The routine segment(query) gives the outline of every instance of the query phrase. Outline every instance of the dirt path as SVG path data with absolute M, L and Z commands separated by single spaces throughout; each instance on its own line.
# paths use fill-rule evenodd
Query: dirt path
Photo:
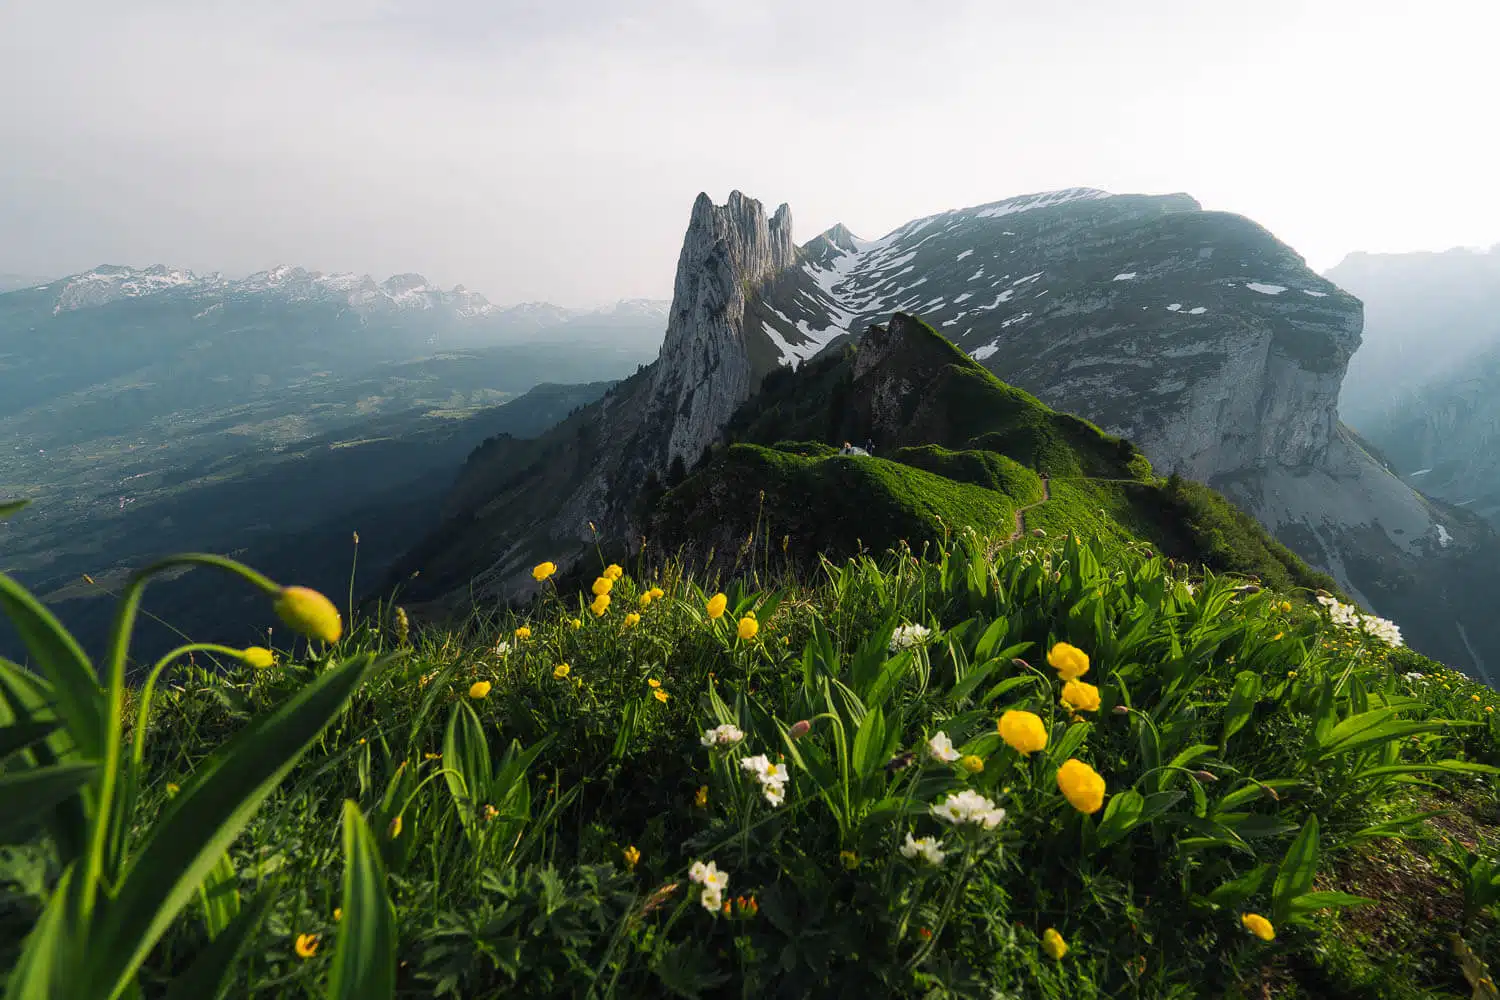
M 1025 531 L 1025 512 L 1036 507 L 1050 499 L 1049 479 L 1041 479 L 1043 495 L 1042 499 L 1035 502 L 1016 509 L 1014 513 L 1014 527 L 1012 533 L 1006 538 L 1002 544 L 1009 544 L 1020 538 Z

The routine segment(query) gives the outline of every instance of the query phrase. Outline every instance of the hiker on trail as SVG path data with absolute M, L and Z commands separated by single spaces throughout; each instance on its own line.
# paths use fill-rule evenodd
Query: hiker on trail
M 865 449 L 868 455 L 873 455 L 873 439 L 868 437 L 867 442 Z
M 851 442 L 845 441 L 841 449 L 840 454 L 847 455 L 852 452 L 852 447 Z

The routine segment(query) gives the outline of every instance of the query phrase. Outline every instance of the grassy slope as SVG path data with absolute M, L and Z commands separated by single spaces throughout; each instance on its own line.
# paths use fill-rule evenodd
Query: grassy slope
M 805 457 L 783 461 L 766 449 L 735 446 L 660 500 L 648 534 L 670 548 L 681 547 L 700 555 L 714 548 L 719 566 L 752 533 L 775 546 L 782 535 L 819 544 L 789 553 L 845 555 L 857 551 L 856 541 L 877 552 L 903 541 L 916 548 L 964 524 L 1003 538 L 1011 529 L 1013 510 L 1042 498 L 1037 470 L 1052 476 L 1052 499 L 1027 514 L 1027 524 L 1054 531 L 1083 530 L 1127 544 L 1145 542 L 1173 557 L 1227 572 L 1242 573 L 1277 587 L 1338 590 L 1331 578 L 1313 571 L 1223 497 L 1202 484 L 1154 477 L 1146 459 L 1134 446 L 1076 417 L 1058 413 L 1024 391 L 1003 383 L 926 325 L 905 317 L 899 332 L 879 347 L 884 356 L 875 369 L 855 379 L 856 348 L 769 376 L 756 396 L 735 416 L 728 439 L 767 446 L 784 439 L 807 439 L 777 447 Z M 879 460 L 828 458 L 825 442 L 864 441 L 870 427 L 889 427 L 877 452 L 910 469 L 905 472 Z M 977 486 L 995 493 L 997 504 L 983 504 L 961 486 Z M 898 379 L 902 395 L 894 403 L 885 385 Z M 899 407 L 899 414 L 878 413 L 878 405 Z M 747 502 L 763 490 L 765 502 Z
M 1438 859 L 1465 845 L 1500 852 L 1500 801 L 1494 784 L 1440 772 L 1425 786 L 1353 777 L 1378 760 L 1500 762 L 1500 725 L 1484 708 L 1500 698 L 1412 655 L 1336 629 L 1312 609 L 1285 610 L 1279 594 L 1235 595 L 1228 581 L 1206 579 L 1190 594 L 1163 559 L 1045 538 L 986 559 L 982 539 L 927 560 L 862 560 L 834 567 L 823 581 L 732 593 L 729 621 L 708 622 L 701 587 L 673 566 L 646 568 L 614 585 L 614 605 L 602 618 L 553 597 L 526 617 L 530 637 L 512 635 L 520 619 L 473 623 L 470 636 L 422 635 L 403 663 L 370 680 L 230 850 L 246 893 L 269 865 L 285 880 L 229 994 L 235 998 L 322 995 L 338 933 L 361 918 L 339 891 L 338 809 L 346 797 L 365 811 L 393 877 L 400 997 L 581 996 L 774 996 L 1262 997 L 1433 1000 L 1469 995 L 1445 935 L 1458 930 L 1477 954 L 1500 950 L 1500 923 L 1493 908 L 1462 921 L 1459 887 Z M 294 662 L 261 671 L 232 667 L 219 679 L 191 670 L 165 693 L 153 717 L 140 822 L 152 823 L 169 795 L 222 740 L 294 693 L 318 666 Z M 522 818 L 501 837 L 467 836 L 459 818 L 467 809 L 438 769 L 472 773 L 472 758 L 445 754 L 444 727 L 471 708 L 495 759 L 512 740 L 546 743 L 507 812 Z M 1241 899 L 1204 900 L 1260 863 L 1276 864 L 1311 815 L 1321 824 L 1315 888 L 1369 897 L 1369 907 L 1278 923 L 1276 941 L 1263 944 L 1239 926 L 1242 912 L 1274 913 L 1270 882 Z M 1318 758 L 1315 722 L 1324 685 L 1338 681 L 1333 708 L 1343 718 L 1367 699 L 1413 696 L 1400 715 L 1478 721 L 1359 754 Z M 1052 773 L 1065 756 L 1086 760 L 1104 776 L 1110 803 L 1131 789 L 1177 795 L 1164 813 L 1108 844 L 1099 835 L 1115 806 L 1085 819 L 1062 799 Z M 856 702 L 824 692 L 835 679 L 872 702 L 871 679 L 888 666 L 896 673 L 882 712 L 887 737 L 848 792 L 817 762 L 839 760 L 832 710 L 853 739 Z M 38 911 L 34 887 L 55 878 L 35 841 L 0 865 L 0 974 Z M 1089 652 L 1103 705 L 1070 728 L 1044 650 L 1062 638 Z M 145 997 L 154 997 L 207 944 L 201 915 L 190 906 L 148 961 Z M 926 804 L 966 787 L 1006 807 L 999 832 L 965 838 L 927 813 Z M 1022 760 L 994 736 L 996 715 L 1007 708 L 1034 710 L 1052 726 L 1048 750 Z M 768 807 L 734 759 L 753 753 L 783 754 L 792 774 L 785 806 Z M 730 873 L 731 917 L 706 914 L 684 875 L 690 862 L 707 858 Z M 924 741 L 939 729 L 985 763 L 979 774 L 927 760 Z M 1230 689 L 1245 669 L 1263 675 L 1242 729 L 1224 741 Z M 930 626 L 933 639 L 915 664 L 884 653 L 894 623 Z M 940 837 L 950 856 L 938 870 L 911 864 L 896 848 L 906 832 Z M 1434 807 L 1451 811 L 1414 827 L 1407 843 L 1356 836 L 1373 824 Z M 733 719 L 748 736 L 723 762 L 698 744 L 701 730 Z M 653 582 L 666 591 L 632 627 L 621 616 Z M 1038 939 L 1054 926 L 1072 946 L 1062 962 L 1043 957 Z M 1190 767 L 1214 780 L 1154 766 L 1200 743 Z M 755 607 L 760 634 L 736 641 L 729 622 Z M 345 653 L 394 640 L 362 629 L 341 647 Z M 793 744 L 776 727 L 815 718 L 811 734 Z M 294 936 L 323 935 L 313 959 L 295 957 Z M 859 806 L 915 800 L 910 816 Z M 878 766 L 906 750 L 922 767 Z M 465 696 L 478 679 L 495 685 L 483 700 Z M 976 685 L 956 682 L 979 668 L 989 675 Z

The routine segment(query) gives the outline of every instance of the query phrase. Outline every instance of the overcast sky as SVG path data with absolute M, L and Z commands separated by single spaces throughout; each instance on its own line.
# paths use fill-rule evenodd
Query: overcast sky
M 747 0 L 539 0 L 298 0 L 0 0 L 0 271 L 55 276 L 103 263 L 168 264 L 240 274 L 282 263 L 375 274 L 416 271 L 448 286 L 460 282 L 502 304 L 539 298 L 582 307 L 633 296 L 667 297 L 690 204 L 701 189 L 721 203 L 733 187 L 772 206 L 790 203 L 799 243 L 841 220 L 860 236 L 876 237 L 915 217 L 1031 192 L 1080 185 L 1120 192 L 1190 192 L 1206 205 L 1257 219 L 1323 270 L 1351 250 L 1439 249 L 1500 243 L 1500 152 L 1494 126 L 1500 77 L 1494 69 L 1500 14 L 1494 0 L 1053 0 Z

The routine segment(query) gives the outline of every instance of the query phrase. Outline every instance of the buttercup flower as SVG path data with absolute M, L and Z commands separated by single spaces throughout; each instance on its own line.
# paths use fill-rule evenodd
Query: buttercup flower
M 468 692 L 469 697 L 476 700 L 485 698 L 491 692 L 492 686 L 490 681 L 481 680 L 472 684 Z
M 695 794 L 694 801 L 694 805 L 699 808 L 705 808 L 708 800 L 708 786 L 705 785 L 700 787 Z
M 663 598 L 665 595 L 665 591 L 658 587 L 653 587 L 648 592 L 653 600 L 658 600 Z
M 934 759 L 946 763 L 950 763 L 959 759 L 960 754 L 953 746 L 950 739 L 945 732 L 939 731 L 930 738 L 927 743 L 928 752 Z
M 649 591 L 639 594 L 638 603 L 641 608 L 645 608 L 649 606 L 654 598 Z
M 298 956 L 304 959 L 312 958 L 316 953 L 319 945 L 319 935 L 313 934 L 299 934 L 295 940 L 295 951 Z
M 725 723 L 703 732 L 700 741 L 702 746 L 709 748 L 732 746 L 742 741 L 745 734 L 735 724 Z
M 1292 609 L 1292 604 L 1288 601 L 1282 601 L 1280 605 L 1280 610 L 1284 613 L 1290 613 Z
M 656 689 L 661 687 L 661 682 L 655 678 L 648 678 L 647 681 L 649 688 Z
M 727 596 L 722 593 L 715 594 L 707 603 L 706 608 L 707 614 L 710 619 L 718 619 L 723 615 L 727 606 Z
M 623 623 L 625 627 L 632 627 L 636 625 L 640 622 L 640 615 L 635 612 L 631 612 L 624 615 Z
M 333 912 L 333 918 L 335 922 L 341 921 L 342 911 L 340 907 L 336 907 Z
M 652 693 L 655 699 L 662 703 L 667 703 L 669 696 L 668 694 L 664 689 L 656 688 Z
M 1009 710 L 1002 714 L 998 724 L 999 733 L 1007 744 L 1024 755 L 1045 749 L 1048 739 L 1047 729 L 1041 718 L 1032 712 L 1020 710 Z
M 1054 645 L 1048 654 L 1048 662 L 1058 673 L 1061 679 L 1065 681 L 1075 680 L 1089 671 L 1089 659 L 1087 654 L 1080 649 L 1065 642 L 1059 642 Z
M 1077 680 L 1069 680 L 1064 684 L 1061 694 L 1061 703 L 1075 711 L 1098 711 L 1100 707 L 1100 693 L 1096 686 Z
M 968 772 L 972 774 L 981 773 L 984 769 L 984 762 L 982 758 L 972 754 L 963 756 L 959 762 L 961 767 Z
M 1060 790 L 1069 803 L 1077 810 L 1086 814 L 1096 813 L 1102 806 L 1106 787 L 1104 779 L 1089 765 L 1079 760 L 1071 758 L 1058 769 L 1057 782 Z
M 737 626 L 737 631 L 738 637 L 742 640 L 749 640 L 754 638 L 759 629 L 759 625 L 756 619 L 752 616 L 747 616 L 740 619 Z
M 931 837 L 914 838 L 908 830 L 905 836 L 905 841 L 900 849 L 900 853 L 905 857 L 912 860 L 920 860 L 928 864 L 936 866 L 942 864 L 946 856 L 945 852 L 941 850 L 941 842 L 935 838 Z
M 570 665 L 566 663 L 562 663 L 554 666 L 553 677 L 556 679 L 562 679 L 568 676 L 570 672 Z
M 1043 933 L 1041 944 L 1043 951 L 1054 960 L 1060 960 L 1068 953 L 1069 947 L 1058 931 L 1053 928 L 1047 928 Z
M 857 853 L 851 850 L 841 850 L 839 853 L 840 863 L 848 870 L 855 870 L 859 865 L 859 859 Z
M 954 825 L 973 825 L 988 830 L 993 829 L 1003 821 L 1006 811 L 991 800 L 970 788 L 949 796 L 940 804 L 934 805 L 929 809 L 933 815 Z
M 640 851 L 633 845 L 629 845 L 622 851 L 623 859 L 628 869 L 633 870 L 640 858 Z
M 338 611 L 329 599 L 317 591 L 302 586 L 292 586 L 281 590 L 273 605 L 275 612 L 289 626 L 301 634 L 330 643 L 337 642 L 342 634 L 342 621 Z
M 623 575 L 623 570 L 618 564 L 609 564 L 601 575 L 612 580 L 619 580 Z
M 240 659 L 253 668 L 262 669 L 272 666 L 274 662 L 274 654 L 268 649 L 261 647 L 249 647 L 240 652 Z
M 598 617 L 602 617 L 606 612 L 610 604 L 611 598 L 606 594 L 599 594 L 589 606 L 591 611 Z
M 532 633 L 529 627 L 524 625 L 515 629 L 513 634 L 516 639 L 524 641 L 532 637 Z
M 1274 939 L 1275 931 L 1271 922 L 1259 914 L 1247 913 L 1242 916 L 1241 921 L 1244 927 L 1256 936 L 1265 941 L 1270 941 Z
M 547 561 L 541 563 L 534 567 L 532 574 L 535 581 L 540 582 L 544 581 L 556 573 L 557 567 L 553 562 Z
M 595 580 L 592 586 L 592 593 L 596 596 L 601 596 L 610 594 L 614 582 L 612 578 L 601 576 Z

